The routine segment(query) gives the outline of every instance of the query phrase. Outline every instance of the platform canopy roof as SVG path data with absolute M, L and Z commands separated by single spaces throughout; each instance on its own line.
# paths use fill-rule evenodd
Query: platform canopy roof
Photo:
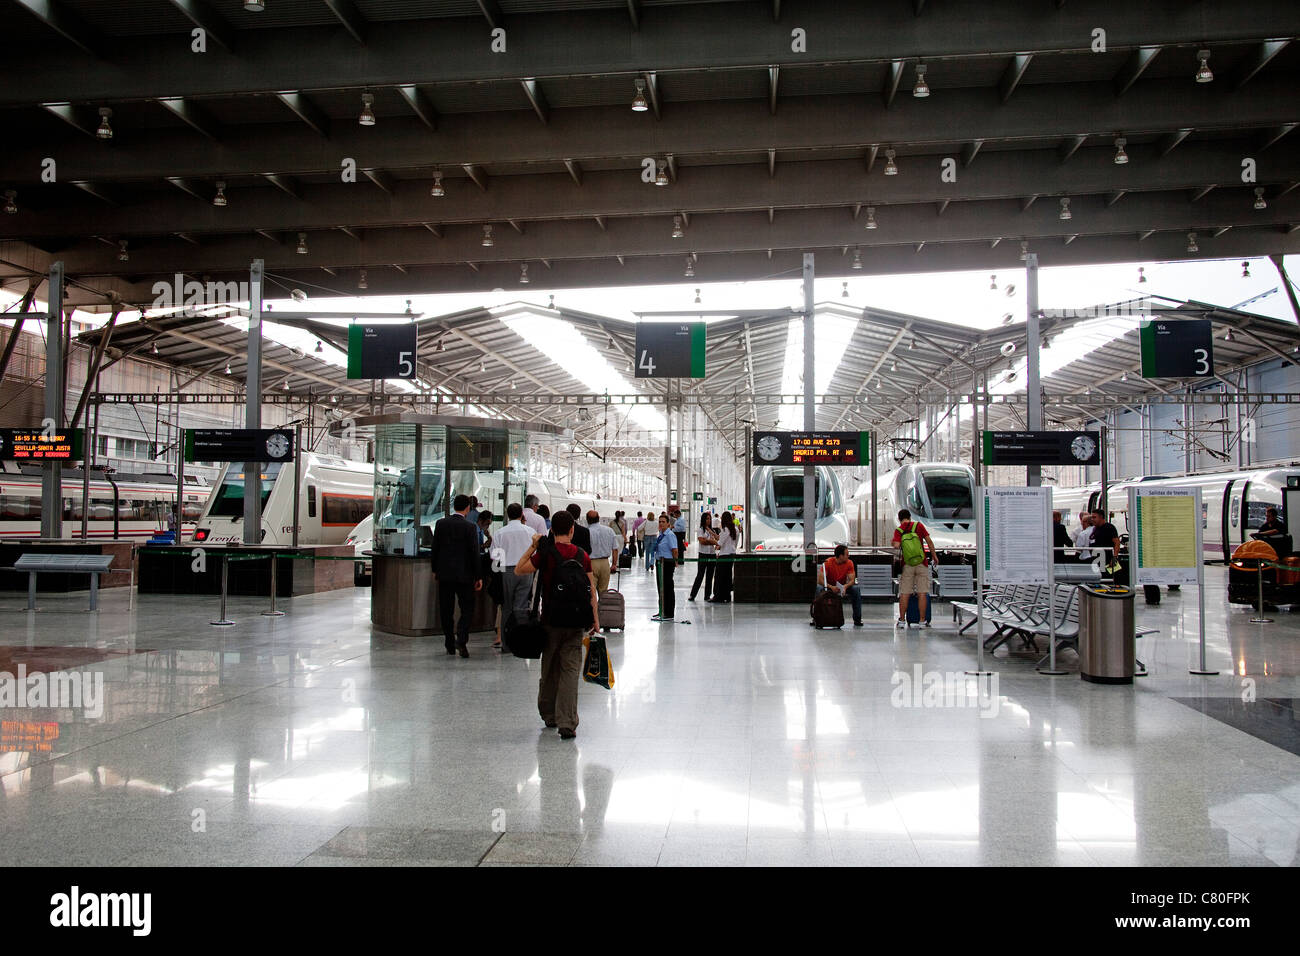
M 1049 265 L 1300 252 L 1300 43 L 1300 5 L 1293 0 L 1101 2 L 1097 0 L 883 0 L 873 3 L 614 0 L 266 0 L 258 13 L 233 0 L 0 0 L 0 33 L 7 41 L 0 90 L 0 184 L 16 213 L 0 216 L 0 280 L 17 286 L 62 259 L 72 282 L 69 304 L 101 308 L 109 291 L 136 305 L 151 301 L 153 282 L 176 274 L 237 281 L 259 257 L 270 272 L 340 293 L 408 294 L 518 287 L 525 270 L 533 287 L 575 288 L 679 281 L 689 263 L 697 281 L 751 279 L 796 271 L 801 251 L 819 252 L 819 275 L 851 274 L 855 250 L 866 273 L 1014 267 L 1023 241 Z M 1197 83 L 1203 49 L 1214 80 Z M 913 95 L 922 66 L 930 95 Z M 1119 137 L 1130 162 L 1116 164 Z M 445 196 L 430 195 L 439 173 Z
M 707 314 L 706 378 L 653 381 L 634 378 L 635 322 L 521 300 L 436 316 L 412 316 L 419 343 L 418 384 L 349 381 L 346 376 L 346 326 L 317 312 L 267 315 L 263 401 L 293 405 L 324 404 L 336 410 L 335 419 L 407 408 L 548 423 L 572 429 L 578 446 L 612 460 L 649 466 L 662 462 L 665 412 L 676 404 L 702 408 L 709 429 L 692 440 L 722 442 L 738 458 L 744 455 L 745 427 L 772 428 L 801 426 L 801 390 L 787 383 L 789 350 L 800 345 L 802 320 L 787 309 Z M 1300 329 L 1292 323 L 1204 303 L 1153 298 L 1094 306 L 1043 319 L 1042 384 L 1047 422 L 1071 427 L 1091 420 L 1113 406 L 1205 387 L 1241 389 L 1240 369 L 1270 358 L 1296 360 Z M 827 302 L 816 305 L 819 364 L 826 366 L 815 421 L 820 430 L 872 430 L 887 438 L 928 407 L 969 420 L 969 400 L 977 384 L 994 396 L 1024 396 L 1025 325 L 1022 321 L 985 330 L 869 307 Z M 175 316 L 136 318 L 133 314 L 115 325 L 81 333 L 79 340 L 91 348 L 107 342 L 106 365 L 130 355 L 174 365 L 181 390 L 196 395 L 212 389 L 202 372 L 244 383 L 246 328 L 237 313 L 224 319 Z M 1214 325 L 1215 380 L 1141 379 L 1138 337 L 1140 314 L 1210 319 Z M 1024 405 L 1001 400 L 990 406 L 990 428 L 1024 428 Z

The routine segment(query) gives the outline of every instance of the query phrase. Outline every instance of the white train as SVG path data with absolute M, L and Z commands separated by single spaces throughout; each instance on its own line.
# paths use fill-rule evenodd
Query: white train
M 88 537 L 96 539 L 146 539 L 169 528 L 176 497 L 176 479 L 165 474 L 104 473 L 92 470 L 86 509 Z M 10 465 L 0 475 L 0 539 L 34 539 L 40 537 L 42 508 L 41 477 L 39 469 Z M 83 477 L 81 469 L 65 467 L 62 471 L 62 513 L 64 538 L 79 538 L 83 511 Z M 211 490 L 205 479 L 187 475 L 183 493 L 182 518 L 184 533 L 192 535 Z
M 1250 534 L 1262 524 L 1268 507 L 1277 507 L 1280 519 L 1286 521 L 1284 494 L 1289 478 L 1300 478 L 1300 467 L 1187 475 L 1176 477 L 1152 476 L 1116 481 L 1108 484 L 1108 504 L 1111 518 L 1121 535 L 1128 534 L 1128 489 L 1135 484 L 1158 487 L 1199 487 L 1201 491 L 1204 559 L 1227 561 L 1235 548 L 1250 539 Z M 1073 532 L 1079 527 L 1078 513 L 1099 506 L 1101 486 L 1096 483 L 1081 487 L 1053 489 L 1053 507 L 1063 511 L 1063 520 Z
M 925 526 L 938 549 L 974 549 L 975 542 L 974 492 L 976 481 L 973 469 L 962 463 L 922 462 L 904 465 L 896 470 L 878 476 L 876 502 L 876 544 L 889 547 L 897 522 L 897 512 L 904 507 Z M 869 547 L 872 543 L 871 485 L 868 479 L 849 501 L 847 509 L 852 544 Z
M 750 532 L 753 550 L 800 550 L 803 546 L 803 466 L 761 466 L 754 470 L 751 485 L 752 512 L 750 516 Z M 814 469 L 816 510 L 814 521 L 814 539 L 818 549 L 828 549 L 840 544 L 850 543 L 850 531 L 839 481 L 833 469 L 819 465 Z
M 299 510 L 299 545 L 341 544 L 362 518 L 372 513 L 375 490 L 373 465 L 304 451 L 302 458 Z M 222 543 L 243 541 L 244 464 L 232 463 L 224 467 L 198 521 L 194 537 L 195 542 Z M 262 515 L 261 544 L 288 545 L 293 541 L 294 486 L 295 465 L 290 462 L 264 464 L 261 476 Z

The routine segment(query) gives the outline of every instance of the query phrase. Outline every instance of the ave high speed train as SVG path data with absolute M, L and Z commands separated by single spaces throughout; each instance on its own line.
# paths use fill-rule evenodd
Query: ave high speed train
M 1108 484 L 1108 504 L 1112 521 L 1121 535 L 1130 533 L 1128 522 L 1128 489 L 1136 484 L 1145 487 L 1199 487 L 1201 491 L 1204 559 L 1227 561 L 1237 546 L 1251 539 L 1251 532 L 1259 528 L 1269 507 L 1277 508 L 1280 519 L 1286 524 L 1285 493 L 1289 478 L 1300 481 L 1300 468 L 1291 467 L 1247 471 L 1195 474 L 1177 477 L 1153 476 L 1116 481 Z M 1053 507 L 1063 511 L 1063 520 L 1072 532 L 1078 529 L 1078 512 L 1099 507 L 1101 487 L 1099 482 L 1082 487 L 1053 489 Z
M 752 507 L 750 530 L 753 550 L 801 550 L 803 546 L 803 466 L 762 466 L 754 470 L 751 487 Z M 846 516 L 840 483 L 834 471 L 826 466 L 814 469 L 815 481 L 814 541 L 819 549 L 830 549 L 837 545 L 850 543 L 850 528 Z
M 976 533 L 974 507 L 975 476 L 972 468 L 962 463 L 921 462 L 904 465 L 893 471 L 878 476 L 875 503 L 875 544 L 889 547 L 897 522 L 897 511 L 905 508 L 926 527 L 937 549 L 974 549 Z M 852 543 L 861 547 L 873 544 L 871 487 L 868 479 L 849 501 L 847 511 Z

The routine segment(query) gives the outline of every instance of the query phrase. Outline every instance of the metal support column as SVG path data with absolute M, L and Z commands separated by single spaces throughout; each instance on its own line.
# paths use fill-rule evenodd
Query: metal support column
M 803 331 L 803 428 L 810 432 L 815 430 L 815 326 L 814 301 L 815 256 L 811 253 L 804 253 L 802 263 L 804 304 Z M 803 541 L 805 553 L 815 546 L 816 505 L 815 472 L 813 465 L 803 465 Z
M 264 260 L 254 259 L 250 269 L 250 296 L 247 341 L 247 362 L 245 408 L 245 428 L 261 429 L 261 412 L 262 304 Z M 244 462 L 244 517 L 243 544 L 258 545 L 261 540 L 261 462 Z
M 2 353 L 0 353 L 0 382 L 4 380 L 4 375 L 20 337 L 27 313 L 30 309 L 39 283 L 39 278 L 35 278 L 30 281 L 29 288 L 24 295 L 22 302 L 14 317 L 14 322 Z
M 63 331 L 65 320 L 63 312 L 64 266 L 62 260 L 52 264 L 48 280 L 47 326 L 46 337 L 46 363 L 44 389 L 44 409 L 45 425 L 59 431 L 63 428 L 65 401 Z M 62 537 L 61 464 L 57 461 L 42 464 L 42 489 L 41 538 L 56 539 Z
M 1027 417 L 1026 425 L 1029 431 L 1042 431 L 1042 400 L 1040 378 L 1039 304 L 1038 297 L 1038 256 L 1034 253 L 1027 253 L 1025 257 L 1026 273 L 1026 304 L 1027 308 L 1026 331 L 1027 375 L 1026 381 Z M 1027 469 L 1027 487 L 1041 486 L 1041 465 L 1029 465 Z

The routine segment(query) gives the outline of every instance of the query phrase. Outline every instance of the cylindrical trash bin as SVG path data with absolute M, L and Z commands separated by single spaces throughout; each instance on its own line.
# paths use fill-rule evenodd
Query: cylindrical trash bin
M 1078 649 L 1082 679 L 1091 682 L 1121 684 L 1132 684 L 1135 671 L 1135 648 L 1134 591 L 1127 587 L 1078 585 L 1079 615 Z

